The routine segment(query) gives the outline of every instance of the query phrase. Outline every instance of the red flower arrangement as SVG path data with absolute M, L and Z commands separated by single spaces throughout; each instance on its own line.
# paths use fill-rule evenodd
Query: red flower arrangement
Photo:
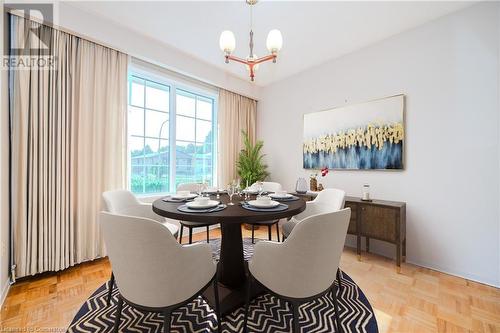
M 321 176 L 324 177 L 328 174 L 329 170 L 327 167 L 325 167 L 321 169 Z

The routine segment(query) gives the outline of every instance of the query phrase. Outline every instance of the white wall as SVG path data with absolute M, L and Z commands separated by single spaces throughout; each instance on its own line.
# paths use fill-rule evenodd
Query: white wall
M 9 230 L 8 209 L 8 147 L 8 78 L 7 71 L 0 69 L 0 154 L 0 185 L 0 307 L 7 292 L 9 284 L 8 281 L 8 251 L 9 241 L 8 232 Z M 1 54 L 4 55 L 4 24 L 3 1 L 0 1 L 0 44 Z
M 364 183 L 370 184 L 374 198 L 403 201 L 407 202 L 407 258 L 409 262 L 490 284 L 500 286 L 499 153 L 499 18 L 498 3 L 482 3 L 452 14 L 359 51 L 304 72 L 263 89 L 258 108 L 258 136 L 264 141 L 272 178 L 292 190 L 298 177 L 308 177 L 309 172 L 302 169 L 302 114 L 401 93 L 406 94 L 406 169 L 401 172 L 367 171 L 332 171 L 323 182 L 327 185 L 345 189 L 349 195 L 359 196 Z M 394 257 L 394 246 L 374 241 L 373 250 Z
M 498 105 L 500 109 L 500 46 L 499 44 L 498 53 Z M 500 281 L 500 254 L 499 256 L 498 273 L 499 279 Z M 499 175 L 500 173 L 500 142 L 498 147 L 499 151 Z M 497 9 L 498 16 L 500 19 L 500 4 Z M 498 36 L 500 36 L 500 24 L 498 24 Z M 500 242 L 500 227 L 498 228 L 499 236 L 499 244 Z M 499 118 L 499 122 L 498 126 L 500 131 L 500 117 L 498 117 Z M 500 196 L 499 199 L 498 205 L 500 208 Z M 499 183 L 499 194 L 500 192 L 500 181 Z M 500 141 L 500 134 L 499 136 L 499 143 Z M 500 220 L 499 223 L 500 225 Z
M 58 20 L 57 25 L 122 51 L 130 55 L 203 81 L 256 99 L 259 97 L 259 87 L 248 81 L 227 73 L 212 65 L 199 60 L 179 50 L 144 35 L 135 32 L 127 28 L 128 22 L 121 26 L 92 13 L 82 10 L 67 3 L 59 3 L 58 9 Z M 221 62 L 224 59 L 221 54 Z

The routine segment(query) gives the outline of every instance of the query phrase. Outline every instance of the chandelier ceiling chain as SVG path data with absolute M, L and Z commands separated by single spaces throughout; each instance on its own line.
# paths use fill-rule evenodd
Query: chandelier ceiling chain
M 282 36 L 280 31 L 276 29 L 271 30 L 268 34 L 266 42 L 266 46 L 270 53 L 269 55 L 259 58 L 253 53 L 254 44 L 253 35 L 253 7 L 257 2 L 257 0 L 246 0 L 246 2 L 250 7 L 250 37 L 249 46 L 250 52 L 249 56 L 245 59 L 231 55 L 235 48 L 235 36 L 231 31 L 227 30 L 223 31 L 220 36 L 219 43 L 221 49 L 225 55 L 225 63 L 229 63 L 230 60 L 244 64 L 249 71 L 251 81 L 254 81 L 255 73 L 260 63 L 271 60 L 276 64 L 277 54 L 281 50 L 283 41 Z

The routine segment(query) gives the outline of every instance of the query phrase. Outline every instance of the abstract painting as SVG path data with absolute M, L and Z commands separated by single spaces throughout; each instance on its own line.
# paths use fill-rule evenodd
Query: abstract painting
M 330 169 L 349 169 L 353 170 L 370 169 L 403 169 L 405 128 L 404 127 L 404 95 L 398 95 L 363 103 L 346 106 L 304 115 L 303 152 L 303 168 L 308 169 L 320 169 L 326 167 Z

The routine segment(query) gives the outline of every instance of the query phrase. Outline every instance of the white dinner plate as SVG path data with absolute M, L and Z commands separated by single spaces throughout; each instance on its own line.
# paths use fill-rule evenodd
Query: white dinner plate
M 272 198 L 285 199 L 293 197 L 293 195 L 288 193 L 284 194 L 270 194 L 269 196 Z
M 172 197 L 170 198 L 178 200 L 188 199 L 192 199 L 198 196 L 197 194 L 192 194 L 184 195 L 174 194 L 170 196 Z
M 264 202 L 257 200 L 250 200 L 252 201 L 248 201 L 248 205 L 258 208 L 272 208 L 276 207 L 281 204 L 280 203 L 272 200 L 268 202 Z
M 221 202 L 214 200 L 210 200 L 205 204 L 204 202 L 203 204 L 199 202 L 195 201 L 187 202 L 186 205 L 188 208 L 195 209 L 206 209 L 214 207 L 216 207 Z

